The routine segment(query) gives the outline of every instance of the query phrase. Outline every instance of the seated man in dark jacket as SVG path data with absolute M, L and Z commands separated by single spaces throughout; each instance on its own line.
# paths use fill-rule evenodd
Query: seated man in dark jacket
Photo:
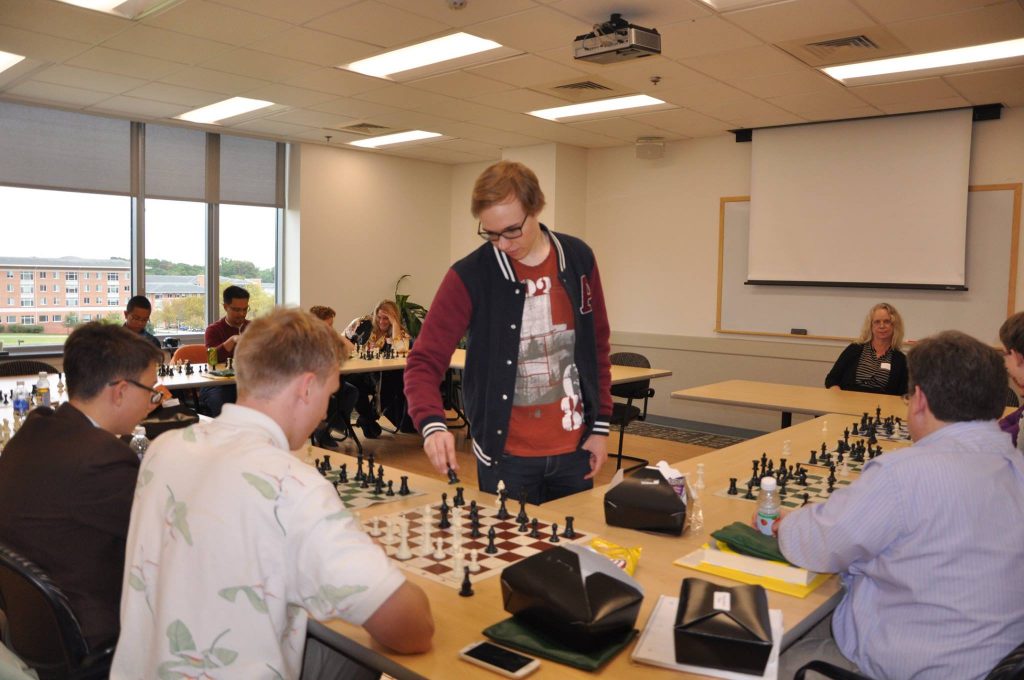
M 115 641 L 118 634 L 119 608 L 126 538 L 140 459 L 117 435 L 128 434 L 163 397 L 155 389 L 160 352 L 143 337 L 124 328 L 95 322 L 77 328 L 66 341 L 64 359 L 69 401 L 56 409 L 38 408 L 30 413 L 0 457 L 0 540 L 42 568 L 65 593 L 89 644 L 94 649 Z

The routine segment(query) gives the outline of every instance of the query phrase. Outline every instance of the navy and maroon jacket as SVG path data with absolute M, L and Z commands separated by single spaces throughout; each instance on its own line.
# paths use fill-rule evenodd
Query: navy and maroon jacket
M 525 302 L 524 284 L 518 281 L 510 258 L 488 242 L 452 266 L 439 287 L 408 360 L 405 375 L 405 391 L 410 416 L 424 437 L 447 429 L 439 387 L 460 338 L 468 336 L 463 386 L 465 409 L 476 456 L 485 466 L 504 451 L 516 382 L 521 323 Z M 596 260 L 591 249 L 580 238 L 553 232 L 540 225 L 557 251 L 559 278 L 575 309 L 575 363 L 578 369 L 584 405 L 584 439 L 591 434 L 607 435 L 612 408 L 610 389 L 609 326 Z

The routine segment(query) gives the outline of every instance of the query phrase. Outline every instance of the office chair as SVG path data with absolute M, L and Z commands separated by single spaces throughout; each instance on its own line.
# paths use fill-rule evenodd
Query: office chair
M 649 461 L 642 458 L 622 454 L 623 447 L 624 431 L 629 424 L 636 420 L 644 421 L 647 417 L 648 401 L 656 393 L 650 386 L 650 380 L 641 380 L 612 386 L 611 391 L 612 396 L 627 399 L 626 403 L 614 402 L 610 425 L 619 427 L 619 438 L 616 469 L 621 469 L 623 458 L 638 463 L 627 467 L 626 472 L 648 465 Z M 610 355 L 610 364 L 617 365 L 650 368 L 650 363 L 644 355 L 628 352 L 620 352 Z M 633 401 L 643 399 L 643 407 L 642 411 Z
M 342 678 L 346 680 L 375 680 L 382 677 L 390 677 L 396 680 L 426 680 L 424 677 L 404 667 L 372 649 L 365 647 L 334 631 L 314 619 L 308 619 L 306 643 L 300 680 L 319 680 L 323 678 Z
M 91 649 L 64 594 L 41 569 L 5 544 L 0 543 L 0 610 L 3 614 L 0 630 L 5 645 L 37 672 L 41 680 L 90 680 L 108 677 L 114 651 L 114 644 L 95 650 Z
M 8 377 L 36 375 L 41 371 L 45 371 L 50 374 L 55 375 L 59 373 L 55 367 L 45 362 L 34 360 L 11 360 L 0 363 L 0 377 Z
M 175 351 L 171 359 L 171 363 L 184 362 L 190 362 L 193 364 L 200 364 L 207 363 L 208 358 L 207 349 L 204 344 L 187 344 L 185 345 L 180 345 Z

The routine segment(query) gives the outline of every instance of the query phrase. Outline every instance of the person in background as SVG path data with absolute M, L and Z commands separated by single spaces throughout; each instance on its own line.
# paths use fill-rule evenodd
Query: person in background
M 904 336 L 904 327 L 902 318 L 893 306 L 883 302 L 873 306 L 867 315 L 858 341 L 844 349 L 825 379 L 825 388 L 896 395 L 904 395 L 907 389 L 907 360 L 901 349 Z
M 438 473 L 457 468 L 454 436 L 448 431 L 439 386 L 460 338 L 468 336 L 464 382 L 465 403 L 481 490 L 494 493 L 500 480 L 513 498 L 540 503 L 591 488 L 595 477 L 607 458 L 607 437 L 612 409 L 609 346 L 610 331 L 597 264 L 592 250 L 580 239 L 550 230 L 537 219 L 546 202 L 535 173 L 520 163 L 503 161 L 489 167 L 476 179 L 470 210 L 479 219 L 478 235 L 487 242 L 451 267 L 439 287 L 406 368 L 406 390 L 411 416 L 424 437 L 424 450 Z
M 999 331 L 999 337 L 1003 347 L 1002 352 L 1006 369 L 1010 378 L 1019 390 L 1024 390 L 1024 312 L 1019 312 L 1005 320 Z M 1020 423 L 1024 409 L 1023 405 L 1012 413 L 1002 418 L 999 422 L 1002 429 L 1010 434 L 1015 445 L 1019 450 L 1024 450 L 1024 438 L 1019 437 Z
M 112 669 L 112 678 L 154 678 L 180 672 L 183 676 L 196 673 L 196 659 L 206 662 L 199 676 L 245 678 L 298 678 L 301 670 L 309 677 L 356 677 L 351 673 L 302 668 L 308 617 L 324 620 L 339 618 L 364 627 L 377 642 L 401 653 L 420 653 L 430 648 L 434 625 L 427 598 L 369 538 L 339 498 L 333 485 L 295 455 L 324 413 L 330 396 L 338 390 L 340 362 L 338 337 L 321 321 L 301 310 L 279 308 L 254 321 L 238 344 L 235 356 L 239 403 L 226 405 L 220 418 L 163 434 L 152 443 L 142 463 L 128 537 L 121 614 L 122 625 Z
M 331 434 L 332 428 L 344 432 L 348 432 L 351 414 L 359 397 L 359 391 L 354 385 L 344 382 L 343 376 L 339 389 L 331 398 L 328 405 L 327 417 L 314 432 L 311 438 L 314 445 L 327 448 L 337 448 L 338 443 Z M 317 305 L 310 308 L 310 313 L 324 322 L 333 330 L 333 326 L 336 316 L 335 310 L 328 306 Z M 342 335 L 338 334 L 338 338 L 342 345 L 342 356 L 349 357 L 355 349 L 351 341 Z
M 221 319 L 207 327 L 205 331 L 205 345 L 208 351 L 214 347 L 217 351 L 217 362 L 222 363 L 233 357 L 235 348 L 241 334 L 250 323 L 246 318 L 248 313 L 250 294 L 245 289 L 235 285 L 230 285 L 224 289 L 222 298 L 225 315 Z M 213 418 L 219 415 L 225 403 L 233 403 L 237 397 L 236 385 L 225 386 L 204 387 L 200 391 L 200 402 Z
M 63 363 L 69 400 L 54 410 L 42 407 L 33 410 L 0 455 L 0 540 L 42 568 L 65 593 L 92 651 L 115 642 L 118 632 L 118 611 L 129 519 L 140 458 L 122 440 L 163 398 L 155 389 L 161 353 L 138 334 L 121 327 L 92 322 L 74 329 L 65 343 Z
M 846 591 L 828 625 L 828 619 L 782 654 L 779 677 L 789 678 L 804 662 L 818 658 L 877 679 L 912 678 L 918 680 L 981 679 L 1024 638 L 1024 583 L 1019 574 L 1024 558 L 1024 459 L 995 422 L 1006 404 L 1006 371 L 998 351 L 962 333 L 949 330 L 920 341 L 909 353 L 910 392 L 906 419 L 914 445 L 868 461 L 855 483 L 835 491 L 826 502 L 795 510 L 778 521 L 779 548 L 789 562 L 815 572 L 840 573 Z
M 383 430 L 377 422 L 380 414 L 384 414 L 402 432 L 416 432 L 408 420 L 404 395 L 403 370 L 389 370 L 376 373 L 361 373 L 352 375 L 349 380 L 359 389 L 359 397 L 355 408 L 359 414 L 358 423 L 367 438 L 378 438 Z M 393 350 L 397 352 L 408 350 L 410 343 L 409 333 L 401 322 L 398 308 L 394 300 L 386 299 L 378 303 L 372 315 L 360 317 L 352 320 L 343 332 L 344 336 L 356 345 L 375 352 Z
M 146 327 L 149 322 L 152 311 L 152 306 L 149 300 L 145 296 L 137 295 L 129 299 L 124 312 L 125 321 L 124 326 L 134 333 L 137 333 L 150 342 L 159 349 L 162 349 L 160 341 L 146 330 Z

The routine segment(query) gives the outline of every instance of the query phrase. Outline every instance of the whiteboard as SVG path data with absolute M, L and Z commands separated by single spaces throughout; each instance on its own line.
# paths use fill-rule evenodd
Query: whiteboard
M 852 339 L 858 335 L 868 310 L 873 304 L 883 301 L 893 304 L 904 318 L 906 339 L 918 339 L 942 330 L 957 329 L 987 341 L 994 341 L 1000 324 L 1015 310 L 1016 271 L 1021 184 L 971 187 L 968 197 L 966 291 L 746 285 L 750 206 L 749 197 L 722 198 L 720 206 L 718 314 L 715 332 L 817 339 Z M 792 334 L 791 329 L 806 329 L 806 336 Z M 916 257 L 915 252 L 906 252 L 906 258 Z

